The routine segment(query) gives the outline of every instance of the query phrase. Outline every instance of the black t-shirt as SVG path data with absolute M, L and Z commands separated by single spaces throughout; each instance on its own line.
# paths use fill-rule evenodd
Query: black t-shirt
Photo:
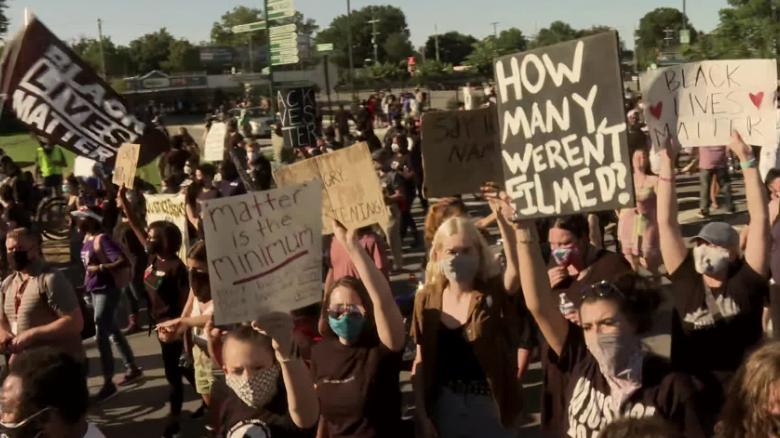
M 694 388 L 690 377 L 686 374 L 673 372 L 669 363 L 662 358 L 648 353 L 643 359 L 642 370 L 641 387 L 632 393 L 616 411 L 612 405 L 611 390 L 594 357 L 590 354 L 585 346 L 583 330 L 569 322 L 569 331 L 560 356 L 549 350 L 545 365 L 558 368 L 561 373 L 568 375 L 568 384 L 564 392 L 566 412 L 561 435 L 580 438 L 596 438 L 606 425 L 620 418 L 628 417 L 637 418 L 659 416 L 675 427 L 688 438 L 705 436 L 699 417 L 699 410 L 694 395 Z
M 552 290 L 557 298 L 563 292 L 576 307 L 580 306 L 583 291 L 589 286 L 604 280 L 611 281 L 627 273 L 632 269 L 624 257 L 610 251 L 600 250 L 584 276 L 580 279 L 569 278 Z M 564 389 L 569 385 L 568 374 L 560 372 L 559 368 L 553 366 L 549 367 L 544 366 L 543 373 L 542 418 L 542 430 L 548 433 L 555 433 L 559 431 L 564 423 L 565 407 L 565 401 L 563 395 Z M 540 338 L 540 348 L 543 358 L 550 354 L 548 344 Z M 589 250 L 595 250 L 592 246 Z
M 298 428 L 290 417 L 287 402 L 287 397 L 281 376 L 280 378 L 277 393 L 267 405 L 261 408 L 253 408 L 245 403 L 227 386 L 222 378 L 215 380 L 211 394 L 210 420 L 215 431 L 214 437 L 223 438 L 266 437 L 271 438 L 300 438 L 313 436 L 313 430 L 306 430 Z M 261 434 L 260 430 L 265 431 L 265 435 Z
M 763 335 L 761 320 L 764 301 L 768 293 L 768 279 L 756 272 L 742 259 L 731 265 L 724 287 L 712 289 L 712 310 L 708 307 L 703 276 L 696 272 L 691 251 L 677 270 L 670 274 L 672 293 L 677 319 L 673 332 L 672 361 L 676 367 L 695 375 L 711 372 L 724 372 L 730 374 L 740 366 L 747 352 L 761 341 Z
M 151 263 L 146 269 L 144 273 L 144 282 L 148 291 L 156 293 L 162 301 L 163 308 L 153 308 L 152 312 L 155 319 L 162 321 L 179 317 L 183 310 L 184 304 L 189 286 L 189 282 L 187 269 L 183 262 L 177 257 L 172 265 L 164 269 L 160 268 L 161 262 L 155 257 L 153 257 Z
M 326 422 L 330 437 L 399 437 L 401 397 L 399 378 L 401 363 L 401 353 L 391 351 L 379 342 L 373 342 L 366 346 L 346 346 L 340 343 L 338 339 L 329 337 L 312 348 L 312 371 L 320 403 L 321 414 Z

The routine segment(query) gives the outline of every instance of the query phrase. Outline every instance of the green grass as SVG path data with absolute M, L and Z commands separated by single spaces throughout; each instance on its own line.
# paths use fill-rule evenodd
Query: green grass
M 35 152 L 38 142 L 27 133 L 20 134 L 0 135 L 0 148 L 4 149 L 5 153 L 27 170 L 32 170 L 35 162 Z M 156 186 L 160 187 L 160 177 L 156 158 L 154 161 L 137 170 L 136 175 L 148 182 Z M 72 173 L 73 165 L 76 155 L 70 151 L 63 148 L 66 157 L 67 165 L 65 176 Z

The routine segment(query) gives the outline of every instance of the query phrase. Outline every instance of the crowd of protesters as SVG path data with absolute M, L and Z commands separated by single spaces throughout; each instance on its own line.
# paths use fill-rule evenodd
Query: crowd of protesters
M 109 172 L 97 164 L 93 177 L 65 177 L 66 159 L 61 149 L 40 139 L 34 176 L 6 157 L 0 158 L 4 281 L 0 285 L 0 350 L 7 358 L 0 410 L 0 432 L 10 436 L 103 437 L 85 417 L 90 403 L 98 405 L 146 378 L 126 337 L 145 329 L 159 338 L 159 358 L 169 387 L 168 416 L 160 437 L 181 436 L 182 422 L 205 416 L 206 427 L 198 436 L 235 437 L 514 437 L 529 419 L 522 382 L 531 361 L 542 362 L 541 427 L 546 437 L 780 437 L 780 342 L 770 339 L 780 333 L 780 256 L 777 252 L 780 170 L 771 170 L 762 181 L 754 152 L 735 132 L 731 144 L 699 149 L 697 160 L 680 164 L 681 146 L 672 140 L 654 146 L 642 126 L 642 99 L 628 98 L 627 127 L 637 206 L 617 211 L 534 220 L 523 219 L 497 184 L 487 181 L 477 197 L 487 202 L 491 212 L 479 218 L 461 197 L 428 200 L 424 193 L 420 117 L 430 106 L 428 94 L 418 89 L 404 92 L 379 91 L 353 108 L 339 105 L 314 145 L 268 157 L 243 121 L 218 114 L 227 125 L 224 158 L 216 164 L 204 162 L 198 142 L 184 127 L 170 135 L 170 148 L 158 161 L 162 193 L 181 193 L 185 197 L 187 234 L 169 221 L 146 221 L 144 196 L 157 188 L 137 178 L 133 189 L 112 185 Z M 273 187 L 273 166 L 329 153 L 360 141 L 368 143 L 390 217 L 388 224 L 349 230 L 333 220 L 333 236 L 325 236 L 322 303 L 288 314 L 258 315 L 257 320 L 228 327 L 215 326 L 200 202 Z M 38 201 L 49 194 L 67 197 L 71 262 L 79 278 L 76 282 L 45 260 L 39 224 L 34 220 Z M 687 241 L 679 223 L 677 179 L 699 163 L 701 228 Z M 671 351 L 667 358 L 649 349 L 642 341 L 659 321 L 662 302 L 671 303 Z M 390 278 L 422 278 L 409 301 L 391 287 Z M 202 406 L 187 417 L 181 414 L 188 383 L 199 396 Z M 89 367 L 82 340 L 95 336 L 100 368 Z M 746 212 L 740 212 L 732 195 L 731 178 L 744 181 Z M 85 380 L 90 369 L 99 369 L 104 383 L 90 398 Z M 404 370 L 412 373 L 413 401 L 403 401 L 400 376 Z M 130 304 L 128 325 L 120 328 L 117 310 L 123 300 Z M 424 253 L 420 273 L 408 269 L 411 254 Z M 120 377 L 114 376 L 114 345 L 125 365 Z M 412 209 L 419 206 L 426 218 L 418 225 Z M 741 231 L 715 218 L 746 223 Z M 485 105 L 494 103 L 494 91 L 486 86 Z M 500 252 L 487 243 L 498 235 Z M 184 261 L 178 256 L 183 245 L 189 248 Z

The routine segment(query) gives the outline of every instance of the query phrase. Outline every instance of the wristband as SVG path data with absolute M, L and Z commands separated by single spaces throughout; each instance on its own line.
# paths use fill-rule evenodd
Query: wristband
M 750 158 L 749 160 L 740 162 L 740 168 L 743 170 L 756 167 L 756 159 L 754 158 Z

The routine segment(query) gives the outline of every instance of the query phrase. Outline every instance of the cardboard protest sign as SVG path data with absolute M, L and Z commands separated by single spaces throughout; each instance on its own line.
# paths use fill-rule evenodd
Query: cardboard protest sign
M 282 187 L 314 180 L 321 182 L 323 194 L 322 210 L 323 230 L 326 234 L 332 233 L 330 220 L 335 217 L 349 229 L 357 228 L 378 223 L 385 224 L 388 218 L 382 187 L 374 169 L 372 160 L 366 143 L 358 143 L 356 145 L 279 168 L 274 173 L 274 179 L 278 186 Z
M 282 131 L 285 143 L 289 147 L 297 148 L 316 145 L 317 129 L 316 119 L 317 111 L 314 88 L 310 87 L 302 87 L 279 90 L 277 92 L 278 109 L 281 116 Z
M 271 312 L 288 312 L 320 301 L 322 290 L 321 190 L 318 183 L 294 185 L 273 190 L 205 201 L 202 205 L 202 210 L 215 321 L 217 325 L 249 321 Z
M 135 176 L 137 163 L 140 147 L 141 146 L 137 144 L 126 143 L 121 145 L 117 153 L 112 180 L 113 183 L 120 187 L 124 184 L 127 188 L 132 189 Z
M 225 140 L 227 129 L 226 123 L 221 122 L 216 122 L 211 125 L 209 130 L 207 133 L 204 148 L 204 161 L 220 161 L 224 158 Z
M 439 197 L 479 192 L 481 185 L 488 181 L 503 182 L 500 146 L 498 142 L 496 114 L 494 107 L 469 111 L 437 111 L 424 113 L 422 119 L 422 153 L 425 179 L 424 184 L 426 196 Z
M 641 76 L 640 81 L 645 103 L 645 119 L 654 144 L 661 146 L 668 135 L 676 136 L 682 146 L 709 146 L 730 144 L 732 131 L 738 131 L 748 145 L 776 147 L 778 140 L 776 128 L 775 95 L 777 84 L 777 68 L 775 59 L 743 59 L 694 62 L 651 70 Z
M 627 144 L 622 85 L 619 66 L 617 32 L 606 32 L 584 38 L 500 58 L 495 63 L 499 132 L 506 188 L 520 214 L 527 218 L 552 216 L 620 208 L 634 205 L 634 195 Z
M 157 221 L 166 221 L 171 222 L 176 225 L 182 234 L 182 246 L 178 254 L 181 260 L 186 260 L 187 253 L 190 247 L 185 204 L 185 194 L 145 194 L 146 212 L 146 220 L 147 224 Z
M 70 49 L 36 18 L 32 18 L 13 40 L 5 46 L 0 75 L 2 82 L 0 92 L 19 120 L 34 134 L 46 137 L 53 144 L 61 145 L 79 155 L 113 165 L 118 148 L 124 143 L 141 144 L 138 165 L 145 165 L 168 148 L 168 140 L 163 132 L 141 121 L 130 111 L 124 98 L 117 93 Z
M 76 177 L 87 178 L 95 176 L 94 167 L 97 162 L 88 158 L 81 156 L 76 156 L 74 160 L 73 173 Z

